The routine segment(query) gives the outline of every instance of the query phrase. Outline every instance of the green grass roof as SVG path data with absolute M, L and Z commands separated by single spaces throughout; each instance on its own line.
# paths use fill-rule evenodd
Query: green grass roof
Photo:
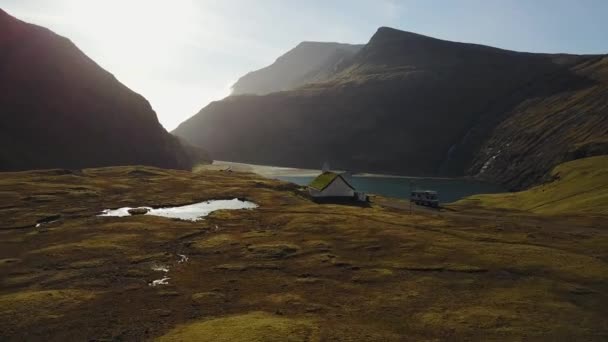
M 331 172 L 323 172 L 323 173 L 316 177 L 309 185 L 311 187 L 318 190 L 322 190 L 330 184 L 335 178 L 339 176 L 338 174 Z

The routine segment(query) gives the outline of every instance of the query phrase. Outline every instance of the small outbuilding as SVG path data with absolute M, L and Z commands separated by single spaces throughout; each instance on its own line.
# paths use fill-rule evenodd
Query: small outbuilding
M 348 200 L 367 201 L 367 196 L 363 193 L 357 192 L 353 186 L 340 174 L 328 171 L 325 171 L 315 178 L 308 186 L 309 193 L 314 199 L 323 200 L 342 200 L 340 201 Z

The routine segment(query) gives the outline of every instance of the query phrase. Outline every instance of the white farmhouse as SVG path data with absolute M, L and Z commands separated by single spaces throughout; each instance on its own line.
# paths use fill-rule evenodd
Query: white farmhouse
M 339 174 L 327 171 L 322 173 L 311 182 L 308 187 L 309 192 L 312 197 L 318 199 L 358 199 L 358 197 L 354 187 Z

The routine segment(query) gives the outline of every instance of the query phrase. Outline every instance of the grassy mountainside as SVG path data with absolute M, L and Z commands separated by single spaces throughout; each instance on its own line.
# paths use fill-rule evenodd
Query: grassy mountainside
M 606 341 L 608 333 L 608 230 L 606 216 L 539 217 L 489 210 L 478 217 L 469 217 L 465 211 L 414 214 L 373 204 L 369 207 L 314 204 L 292 185 L 243 173 L 208 171 L 199 173 L 143 167 L 116 167 L 76 171 L 52 170 L 1 174 L 0 189 L 0 340 L 127 340 L 272 341 L 535 340 L 567 340 Z M 259 204 L 258 209 L 215 212 L 203 221 L 189 222 L 145 215 L 119 218 L 95 216 L 103 209 L 127 206 L 172 206 L 212 199 L 242 197 Z M 168 276 L 168 284 L 152 287 L 150 281 Z M 179 254 L 187 255 L 189 261 L 181 262 Z M 167 274 L 157 270 L 162 266 L 169 268 Z
M 265 95 L 269 93 L 293 89 L 306 84 L 325 81 L 343 67 L 361 47 L 360 45 L 320 42 L 303 42 L 280 57 L 272 64 L 264 68 L 249 73 L 239 79 L 233 86 L 232 95 L 249 94 Z
M 306 85 L 295 90 L 260 96 L 234 96 L 211 104 L 178 127 L 174 133 L 195 144 L 206 147 L 214 159 L 300 167 L 317 167 L 327 160 L 336 168 L 360 171 L 417 175 L 460 175 L 476 173 L 475 164 L 483 152 L 483 144 L 496 135 L 495 130 L 498 125 L 513 117 L 521 104 L 576 92 L 598 105 L 589 115 L 600 116 L 600 124 L 605 124 L 605 104 L 597 95 L 586 91 L 606 82 L 595 71 L 579 72 L 581 67 L 597 60 L 597 56 L 582 56 L 521 53 L 472 44 L 450 42 L 388 28 L 381 28 L 341 71 L 325 82 Z M 590 121 L 582 126 L 565 124 L 558 143 L 568 147 L 583 143 L 582 137 L 591 132 L 587 128 L 593 126 Z M 553 148 L 553 143 L 539 141 L 524 152 L 531 156 Z M 515 188 L 526 182 L 508 181 L 487 170 L 486 179 L 502 181 Z M 529 165 L 540 174 L 546 171 L 541 163 Z M 538 115 L 550 116 L 550 108 Z M 578 136 L 569 133 L 576 130 L 583 132 Z
M 578 64 L 570 70 L 592 81 L 589 85 L 580 89 L 563 91 L 550 96 L 531 98 L 521 103 L 498 125 L 475 158 L 468 173 L 487 179 L 500 182 L 513 188 L 520 189 L 541 182 L 554 166 L 570 160 L 592 156 L 608 154 L 608 79 L 608 57 L 599 56 L 583 63 Z
M 568 162 L 557 166 L 551 173 L 552 181 L 532 188 L 528 190 L 515 193 L 490 195 L 476 195 L 460 201 L 455 204 L 461 204 L 496 208 L 515 209 L 544 214 L 608 214 L 608 156 L 598 156 Z
M 2 123 L 0 127 L 0 170 L 17 170 L 58 167 L 65 168 L 77 168 L 97 166 L 141 164 L 173 168 L 188 168 L 199 159 L 205 159 L 204 154 L 191 147 L 185 147 L 162 127 L 150 105 L 145 99 L 122 84 L 79 50 L 72 42 L 44 28 L 22 22 L 0 10 L 0 119 Z

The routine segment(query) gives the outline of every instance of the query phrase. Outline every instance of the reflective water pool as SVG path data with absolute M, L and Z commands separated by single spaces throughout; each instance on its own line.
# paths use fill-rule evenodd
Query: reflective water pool
M 230 200 L 212 200 L 181 206 L 160 208 L 140 207 L 148 210 L 144 215 L 150 215 L 194 221 L 199 220 L 208 215 L 214 211 L 223 210 L 253 209 L 259 207 L 255 203 L 234 198 Z M 124 208 L 112 209 L 106 209 L 98 216 L 112 216 L 116 217 L 133 216 L 128 210 L 135 209 L 130 207 L 122 207 Z

